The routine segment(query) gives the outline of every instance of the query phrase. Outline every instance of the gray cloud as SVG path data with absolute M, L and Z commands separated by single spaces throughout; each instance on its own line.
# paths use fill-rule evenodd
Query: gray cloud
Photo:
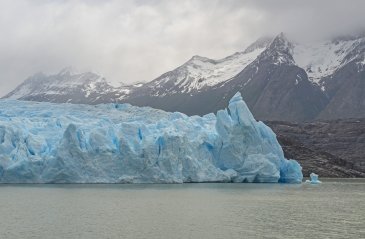
M 138 81 L 148 81 L 188 60 L 191 56 L 197 54 L 213 58 L 219 58 L 243 49 L 250 43 L 262 35 L 273 35 L 283 31 L 295 39 L 307 40 L 364 30 L 365 26 L 364 1 L 311 0 L 307 1 L 282 0 L 278 1 L 243 1 L 239 0 L 203 1 L 192 0 L 182 1 L 175 0 L 157 1 L 128 0 L 120 1 L 115 0 L 99 1 L 81 1 L 1 0 L 0 5 L 0 95 L 7 93 L 31 74 L 40 71 L 53 74 L 66 66 L 72 65 L 82 70 L 92 70 L 101 73 L 111 81 L 128 83 Z

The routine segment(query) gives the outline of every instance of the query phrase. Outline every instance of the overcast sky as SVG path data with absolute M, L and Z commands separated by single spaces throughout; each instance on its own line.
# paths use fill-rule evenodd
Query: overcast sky
M 216 1 L 170 0 L 163 1 L 153 0 L 116 1 L 80 0 L 48 0 L 0 0 L 0 96 L 8 92 L 30 75 L 40 71 L 47 73 L 55 73 L 67 66 L 74 66 L 81 71 L 92 70 L 105 76 L 109 81 L 129 83 L 139 81 L 150 81 L 161 74 L 182 64 L 194 55 L 200 55 L 212 58 L 220 58 L 242 50 L 253 41 L 262 35 L 274 35 L 283 31 L 293 38 L 311 40 L 365 29 L 365 1 L 347 0 L 340 1 L 332 0 L 321 1 L 317 0 L 310 1 L 278 0 L 259 1 L 227 0 Z

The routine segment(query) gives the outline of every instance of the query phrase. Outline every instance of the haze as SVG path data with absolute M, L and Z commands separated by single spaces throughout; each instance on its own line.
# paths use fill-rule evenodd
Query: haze
M 73 66 L 82 71 L 94 71 L 103 75 L 115 85 L 119 82 L 128 83 L 140 81 L 149 81 L 182 64 L 194 55 L 200 55 L 212 58 L 220 58 L 242 50 L 259 37 L 284 32 L 292 38 L 301 41 L 307 41 L 364 31 L 365 27 L 365 1 L 336 1 L 332 0 L 322 1 L 232 1 L 211 1 L 207 0 L 197 1 L 190 0 L 186 1 L 130 1 L 82 1 L 0 0 L 0 96 L 6 94 L 29 76 L 37 72 L 55 73 L 67 66 Z

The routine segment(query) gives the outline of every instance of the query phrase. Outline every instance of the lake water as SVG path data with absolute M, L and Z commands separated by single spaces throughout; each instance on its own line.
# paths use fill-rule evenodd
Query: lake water
M 201 239 L 212 238 L 365 238 L 365 179 L 356 180 L 326 180 L 322 185 L 246 184 L 193 184 L 171 185 L 0 185 L 0 238 L 8 239 L 35 238 L 89 238 L 197 238 Z

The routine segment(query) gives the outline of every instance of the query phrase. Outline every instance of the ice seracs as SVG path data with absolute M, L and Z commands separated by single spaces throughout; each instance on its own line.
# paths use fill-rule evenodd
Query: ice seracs
M 136 107 L 126 104 L 79 105 L 26 102 L 11 100 L 0 100 L 0 182 L 5 183 L 170 183 L 197 182 L 271 182 L 300 183 L 302 179 L 301 167 L 295 160 L 286 160 L 274 133 L 264 123 L 256 121 L 238 92 L 231 100 L 227 109 L 219 111 L 217 115 L 209 114 L 202 117 L 196 116 L 189 117 L 180 113 L 170 113 L 146 107 Z

